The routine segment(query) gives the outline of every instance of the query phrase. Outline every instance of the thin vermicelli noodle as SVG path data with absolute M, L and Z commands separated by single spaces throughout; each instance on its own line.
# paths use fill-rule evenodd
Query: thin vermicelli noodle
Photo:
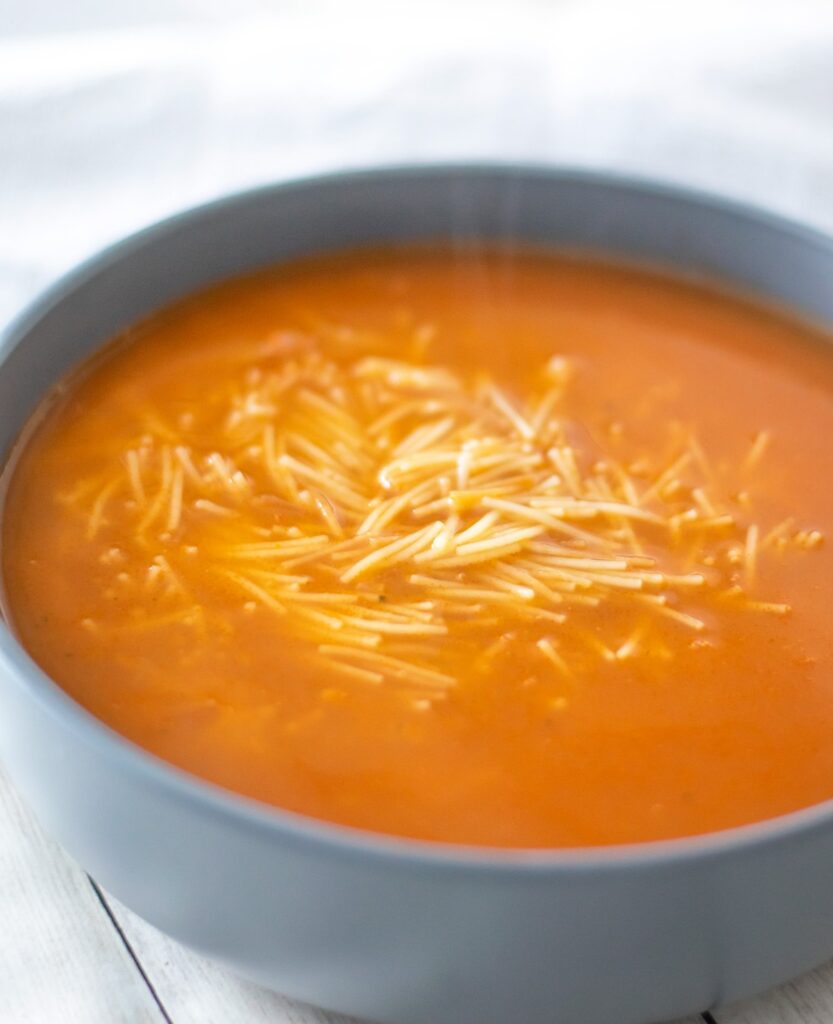
M 186 428 L 153 430 L 164 418 L 164 409 L 135 421 L 141 443 L 113 460 L 113 473 L 87 503 L 87 536 L 93 539 L 114 511 L 152 559 L 145 587 L 160 577 L 183 599 L 183 614 L 189 616 L 206 572 L 233 586 L 241 597 L 278 614 L 327 666 L 350 680 L 425 688 L 415 706 L 424 711 L 456 685 L 454 675 L 441 670 L 446 643 L 479 645 L 478 623 L 498 613 L 507 631 L 523 624 L 524 639 L 552 669 L 565 676 L 588 658 L 669 656 L 665 645 L 652 643 L 652 624 L 661 617 L 694 632 L 704 631 L 703 597 L 728 596 L 749 613 L 788 614 L 788 604 L 759 597 L 754 579 L 762 545 L 753 509 L 737 509 L 717 490 L 709 460 L 693 433 L 672 438 L 665 462 L 646 474 L 637 457 L 624 466 L 598 445 L 579 447 L 571 440 L 576 428 L 560 411 L 574 371 L 568 359 L 556 355 L 540 368 L 529 395 L 511 396 L 483 374 L 467 377 L 446 367 L 368 356 L 335 362 L 313 335 L 298 337 L 277 368 L 242 367 L 235 385 L 207 398 L 223 428 L 197 442 Z M 190 524 L 207 516 L 230 523 L 200 546 L 199 571 L 187 591 L 176 581 L 191 577 Z M 593 622 L 610 606 L 634 612 L 629 636 L 600 635 Z M 770 528 L 765 539 L 809 547 L 822 541 L 819 532 Z M 770 435 L 761 430 L 736 474 L 738 481 L 762 459 Z M 390 654 L 399 639 L 421 638 L 418 655 Z M 179 414 L 197 430 L 199 409 Z M 691 544 L 698 548 L 698 567 L 689 565 Z

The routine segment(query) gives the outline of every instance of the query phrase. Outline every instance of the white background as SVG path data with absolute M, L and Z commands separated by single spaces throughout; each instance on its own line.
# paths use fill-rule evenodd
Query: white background
M 248 185 L 323 169 L 396 161 L 484 158 L 546 160 L 620 169 L 691 183 L 751 200 L 833 228 L 833 4 L 828 0 L 696 0 L 489 0 L 371 4 L 345 0 L 0 0 L 0 322 L 47 279 L 105 242 L 182 206 Z

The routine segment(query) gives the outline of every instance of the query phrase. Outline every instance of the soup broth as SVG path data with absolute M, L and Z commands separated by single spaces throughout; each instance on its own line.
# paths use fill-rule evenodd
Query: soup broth
M 119 732 L 168 761 L 230 789 L 298 813 L 365 829 L 435 841 L 509 847 L 574 847 L 679 837 L 761 820 L 833 797 L 833 564 L 825 538 L 832 524 L 833 363 L 825 339 L 788 317 L 703 286 L 643 270 L 540 252 L 403 247 L 317 258 L 215 286 L 159 313 L 116 340 L 47 399 L 9 472 L 2 531 L 2 564 L 8 620 L 36 661 L 79 702 Z

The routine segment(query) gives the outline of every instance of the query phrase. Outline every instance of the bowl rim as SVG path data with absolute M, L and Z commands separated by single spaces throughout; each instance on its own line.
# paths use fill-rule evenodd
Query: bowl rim
M 384 834 L 308 816 L 256 800 L 205 780 L 155 755 L 121 735 L 74 700 L 37 665 L 0 614 L 0 668 L 5 684 L 16 686 L 24 700 L 31 700 L 57 724 L 69 730 L 90 752 L 168 800 L 270 839 L 326 850 L 339 856 L 442 871 L 482 872 L 521 879 L 546 874 L 583 874 L 588 871 L 637 872 L 659 866 L 683 866 L 716 858 L 741 856 L 756 848 L 801 841 L 816 833 L 833 831 L 833 799 L 761 821 L 688 837 L 604 846 L 549 848 L 512 848 L 469 845 Z M 483 161 L 385 165 L 312 174 L 234 191 L 167 216 L 100 249 L 41 290 L 0 332 L 0 368 L 37 323 L 76 290 L 117 261 L 195 221 L 260 197 L 289 197 L 294 193 L 359 182 L 388 182 L 436 176 L 470 178 L 498 176 L 545 180 L 555 185 L 587 185 L 672 201 L 693 210 L 710 211 L 726 218 L 762 226 L 833 255 L 833 237 L 796 220 L 726 196 L 640 175 L 536 162 Z M 0 467 L 0 477 L 9 471 L 9 461 Z

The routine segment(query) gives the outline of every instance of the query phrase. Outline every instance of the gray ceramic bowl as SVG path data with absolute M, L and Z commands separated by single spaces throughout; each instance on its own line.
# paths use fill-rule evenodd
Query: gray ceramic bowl
M 264 807 L 204 783 L 142 752 L 83 711 L 37 668 L 6 629 L 0 627 L 0 755 L 44 824 L 106 889 L 162 930 L 253 979 L 298 998 L 361 1016 L 405 1024 L 634 1024 L 679 1016 L 753 993 L 833 956 L 833 807 L 830 803 L 769 822 L 696 839 L 578 852 L 513 853 L 431 845 L 356 832 Z M 586 247 L 719 277 L 833 323 L 833 242 L 800 227 L 738 206 L 669 188 L 595 175 L 528 168 L 402 169 L 338 175 L 238 195 L 175 217 L 108 250 L 53 287 L 11 326 L 0 345 L 0 457 L 7 453 L 39 398 L 69 367 L 138 317 L 208 282 L 298 255 L 366 242 L 430 237 L 485 238 Z

